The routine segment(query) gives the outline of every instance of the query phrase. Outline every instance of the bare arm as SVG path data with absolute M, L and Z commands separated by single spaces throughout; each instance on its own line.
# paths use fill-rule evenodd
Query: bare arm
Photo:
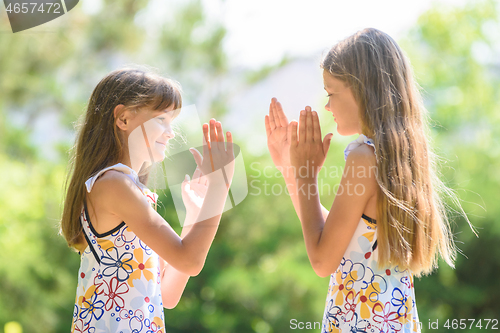
M 112 213 L 120 217 L 137 236 L 163 259 L 179 271 L 194 276 L 198 274 L 203 266 L 205 259 L 218 227 L 221 214 L 216 215 L 194 224 L 188 234 L 182 240 L 172 228 L 151 206 L 145 197 L 130 179 L 126 175 L 108 172 L 100 181 L 100 185 L 107 187 L 107 202 Z M 216 184 L 208 185 L 207 196 L 202 209 L 207 217 L 216 210 L 222 212 L 226 197 L 227 190 L 225 184 Z
M 122 219 L 135 234 L 172 267 L 185 274 L 196 276 L 202 269 L 210 246 L 215 236 L 229 189 L 222 176 L 221 169 L 225 165 L 227 179 L 231 182 L 234 159 L 231 136 L 228 135 L 228 149 L 224 149 L 223 134 L 215 131 L 215 121 L 210 121 L 210 141 L 208 137 L 208 125 L 205 124 L 203 129 L 207 143 L 204 147 L 204 157 L 210 153 L 213 158 L 204 159 L 203 164 L 200 168 L 209 181 L 206 196 L 198 217 L 198 222 L 193 225 L 182 240 L 171 227 L 151 206 L 132 180 L 125 175 L 117 172 L 106 173 L 100 181 L 100 185 L 107 189 L 105 199 L 111 212 Z
M 189 279 L 190 275 L 181 272 L 177 270 L 160 258 L 162 266 L 161 290 L 162 296 L 163 306 L 168 309 L 173 309 L 178 304 Z M 180 237 L 183 239 L 188 232 L 190 231 L 191 227 L 190 222 L 197 218 L 187 215 L 184 225 L 187 225 L 182 230 Z
M 279 101 L 275 98 L 273 98 L 270 105 L 269 113 L 265 118 L 265 122 L 267 137 L 268 148 L 274 163 L 277 168 L 281 171 L 283 176 L 294 207 L 297 214 L 300 218 L 300 210 L 297 192 L 297 188 L 294 176 L 293 169 L 290 164 L 290 158 L 289 154 L 291 137 L 291 133 L 292 127 L 287 118 Z M 325 220 L 328 214 L 328 210 L 325 207 L 321 205 L 322 214 L 323 214 Z
M 301 213 L 301 210 L 299 200 L 299 193 L 297 193 L 297 184 L 295 179 L 293 175 L 287 175 L 283 174 L 284 180 L 285 180 L 288 191 L 289 194 L 296 212 L 300 220 Z M 321 211 L 324 220 L 325 219 L 326 220 L 329 213 L 329 211 L 320 203 L 319 203 Z
M 297 187 L 303 187 L 305 191 L 299 191 L 297 197 L 300 210 L 300 217 L 306 248 L 312 267 L 319 276 L 326 277 L 335 271 L 339 265 L 343 255 L 353 236 L 368 200 L 376 192 L 376 181 L 374 175 L 369 174 L 359 178 L 357 173 L 344 171 L 340 185 L 329 214 L 325 219 L 319 198 L 316 171 L 308 172 L 308 176 L 303 178 L 296 176 Z M 291 164 L 298 170 L 300 166 L 313 165 L 317 166 L 323 164 L 328 150 L 329 142 L 327 138 L 322 142 L 317 114 L 313 113 L 310 110 L 301 114 L 300 121 L 299 138 L 297 138 L 297 123 L 292 123 Z M 373 154 L 369 148 L 361 146 L 351 152 L 345 164 L 358 170 L 363 167 L 368 172 L 375 163 Z

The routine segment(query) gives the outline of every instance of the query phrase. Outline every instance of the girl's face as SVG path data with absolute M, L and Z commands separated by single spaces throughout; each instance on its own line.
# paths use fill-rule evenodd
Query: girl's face
M 342 81 L 331 75 L 328 71 L 324 70 L 323 72 L 324 86 L 329 98 L 328 102 L 325 106 L 326 110 L 332 113 L 337 124 L 337 132 L 343 136 L 348 136 L 362 133 L 359 112 L 359 107 L 354 97 L 351 89 Z
M 144 161 L 156 162 L 161 161 L 165 158 L 165 152 L 168 140 L 172 139 L 175 135 L 171 127 L 175 113 L 172 106 L 166 109 L 159 111 L 153 111 L 145 109 L 139 111 L 135 117 L 131 121 L 131 131 L 128 137 L 128 146 L 129 154 L 133 170 L 136 165 L 140 167 Z

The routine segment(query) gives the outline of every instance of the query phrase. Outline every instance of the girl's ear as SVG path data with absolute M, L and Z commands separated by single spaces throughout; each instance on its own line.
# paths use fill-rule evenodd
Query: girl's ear
M 114 111 L 114 116 L 115 122 L 119 129 L 126 130 L 127 124 L 127 116 L 124 104 L 120 104 L 115 107 Z

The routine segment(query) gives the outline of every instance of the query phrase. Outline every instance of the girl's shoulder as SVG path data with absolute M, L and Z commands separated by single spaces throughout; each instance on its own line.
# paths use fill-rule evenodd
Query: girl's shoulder
M 129 176 L 118 170 L 111 169 L 102 173 L 95 181 L 92 188 L 91 194 L 94 200 L 100 202 L 102 206 L 107 206 L 109 207 L 114 205 L 116 200 L 121 198 L 126 195 L 130 196 L 130 195 L 142 199 L 144 195 L 137 185 Z
M 366 144 L 362 144 L 357 147 L 351 150 L 346 157 L 346 166 L 351 165 L 363 165 L 376 167 L 377 163 L 375 151 L 374 147 L 370 145 Z
M 358 186 L 371 195 L 375 195 L 378 187 L 377 178 L 377 170 L 378 172 L 376 156 L 373 147 L 363 144 L 353 149 L 352 149 L 347 157 L 343 176 L 348 184 L 352 184 L 354 186 Z
M 111 170 L 107 170 L 98 176 L 94 183 L 93 182 L 92 192 L 102 192 L 107 190 L 111 190 L 117 188 L 123 188 L 124 186 L 129 187 L 136 190 L 140 192 L 140 190 L 136 183 L 128 176 L 122 172 L 114 169 L 109 169 Z

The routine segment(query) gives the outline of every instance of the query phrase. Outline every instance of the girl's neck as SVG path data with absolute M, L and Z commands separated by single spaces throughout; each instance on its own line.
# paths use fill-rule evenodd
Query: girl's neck
M 136 169 L 132 167 L 132 164 L 130 158 L 127 156 L 125 156 L 119 163 L 123 164 L 127 166 L 133 170 L 138 174 L 140 170 L 140 168 L 142 164 L 138 164 L 138 167 L 136 171 Z

